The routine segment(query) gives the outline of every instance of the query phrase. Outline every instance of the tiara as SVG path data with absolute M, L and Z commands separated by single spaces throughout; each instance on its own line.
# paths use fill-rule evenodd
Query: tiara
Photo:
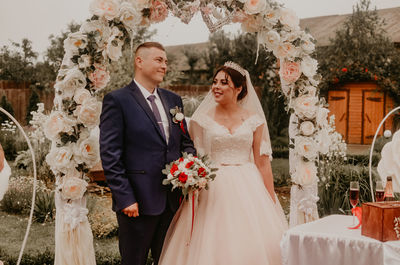
M 236 63 L 231 61 L 226 61 L 228 62 L 225 62 L 224 66 L 235 70 L 241 74 L 245 77 L 246 75 L 246 70 L 242 68 L 239 64 Z

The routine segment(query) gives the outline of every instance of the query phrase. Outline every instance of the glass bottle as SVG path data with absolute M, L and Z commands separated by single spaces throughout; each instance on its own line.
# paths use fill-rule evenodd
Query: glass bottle
M 392 176 L 388 176 L 385 188 L 384 201 L 392 201 L 396 200 L 394 198 L 393 191 Z

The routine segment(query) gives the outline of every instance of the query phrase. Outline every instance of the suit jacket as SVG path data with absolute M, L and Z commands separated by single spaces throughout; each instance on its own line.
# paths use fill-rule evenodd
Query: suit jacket
M 181 152 L 196 153 L 193 143 L 189 136 L 185 120 L 184 122 L 185 134 L 178 124 L 173 122 L 169 110 L 177 106 L 183 109 L 182 99 L 177 95 L 164 89 L 157 89 L 168 118 L 170 134 L 168 144 L 163 136 L 150 106 L 133 80 L 128 86 L 109 93 L 104 98 L 102 112 L 100 120 L 100 151 L 103 169 L 113 197 L 113 211 L 119 211 L 138 201 L 140 214 L 149 215 L 157 215 L 162 213 L 168 203 L 172 211 L 176 211 L 179 206 L 179 191 L 171 193 L 171 186 L 163 186 L 162 181 L 166 176 L 161 173 L 166 164 L 181 157 Z

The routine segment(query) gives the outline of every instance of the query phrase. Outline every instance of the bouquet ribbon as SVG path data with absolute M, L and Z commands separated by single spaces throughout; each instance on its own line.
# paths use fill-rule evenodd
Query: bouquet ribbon
M 362 208 L 360 207 L 356 207 L 351 210 L 353 215 L 355 215 L 357 218 L 359 222 L 358 225 L 357 225 L 353 227 L 348 227 L 348 229 L 357 229 L 361 227 L 362 223 Z

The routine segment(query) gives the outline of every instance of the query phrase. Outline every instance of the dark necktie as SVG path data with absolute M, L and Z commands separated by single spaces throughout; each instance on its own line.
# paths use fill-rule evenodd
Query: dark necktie
M 150 101 L 153 113 L 154 113 L 156 120 L 159 126 L 161 131 L 164 138 L 165 140 L 166 138 L 163 123 L 161 118 L 160 113 L 157 106 L 155 102 L 156 96 L 154 95 L 150 95 L 147 99 Z

